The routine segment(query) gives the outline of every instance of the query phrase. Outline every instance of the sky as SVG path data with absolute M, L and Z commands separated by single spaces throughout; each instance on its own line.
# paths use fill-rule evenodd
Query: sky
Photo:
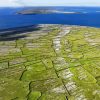
M 27 6 L 100 6 L 100 0 L 0 0 L 0 7 L 12 7 Z

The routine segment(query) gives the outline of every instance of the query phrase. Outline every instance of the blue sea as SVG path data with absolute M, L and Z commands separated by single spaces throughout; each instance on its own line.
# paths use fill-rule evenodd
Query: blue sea
M 45 8 L 53 10 L 57 10 L 67 12 L 79 12 L 81 13 L 67 14 L 62 13 L 44 14 L 29 15 L 25 15 L 17 14 L 15 13 L 18 12 L 22 10 L 28 9 L 39 8 L 37 7 L 25 7 L 21 8 L 0 8 L 0 30 L 5 29 L 12 28 L 21 27 L 37 24 L 59 24 L 74 25 L 87 26 L 96 27 L 100 27 L 100 7 L 40 7 L 42 8 L 40 9 Z

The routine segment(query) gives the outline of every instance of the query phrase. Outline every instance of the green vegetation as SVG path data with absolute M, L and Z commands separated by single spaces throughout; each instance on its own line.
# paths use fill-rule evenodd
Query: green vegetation
M 25 37 L 16 40 L 4 41 L 0 41 L 0 100 L 67 100 L 65 99 L 72 100 L 100 100 L 100 29 L 95 28 L 79 27 L 64 26 L 56 25 L 46 25 L 48 26 L 44 26 L 41 30 L 37 30 L 33 32 L 32 32 Z

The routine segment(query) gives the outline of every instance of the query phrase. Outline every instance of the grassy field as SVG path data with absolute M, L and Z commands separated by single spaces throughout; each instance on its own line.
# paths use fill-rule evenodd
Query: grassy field
M 40 25 L 40 28 L 31 32 L 26 32 L 18 34 L 10 34 L 0 35 L 0 89 L 0 100 L 100 100 L 100 29 L 98 28 L 84 27 L 75 26 L 53 25 Z

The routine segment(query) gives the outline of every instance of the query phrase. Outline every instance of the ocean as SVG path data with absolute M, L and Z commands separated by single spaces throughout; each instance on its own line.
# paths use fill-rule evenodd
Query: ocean
M 87 26 L 96 27 L 100 27 L 100 7 L 46 7 L 47 8 L 54 10 L 57 10 L 67 12 L 79 12 L 81 13 L 67 14 L 62 13 L 44 14 L 28 15 L 26 15 L 16 14 L 16 12 L 27 9 L 32 9 L 37 7 L 25 7 L 23 8 L 0 8 L 0 30 L 5 29 L 20 27 L 28 26 L 36 24 L 59 24 L 74 25 Z M 45 7 L 41 7 L 41 9 L 44 8 L 45 8 Z

